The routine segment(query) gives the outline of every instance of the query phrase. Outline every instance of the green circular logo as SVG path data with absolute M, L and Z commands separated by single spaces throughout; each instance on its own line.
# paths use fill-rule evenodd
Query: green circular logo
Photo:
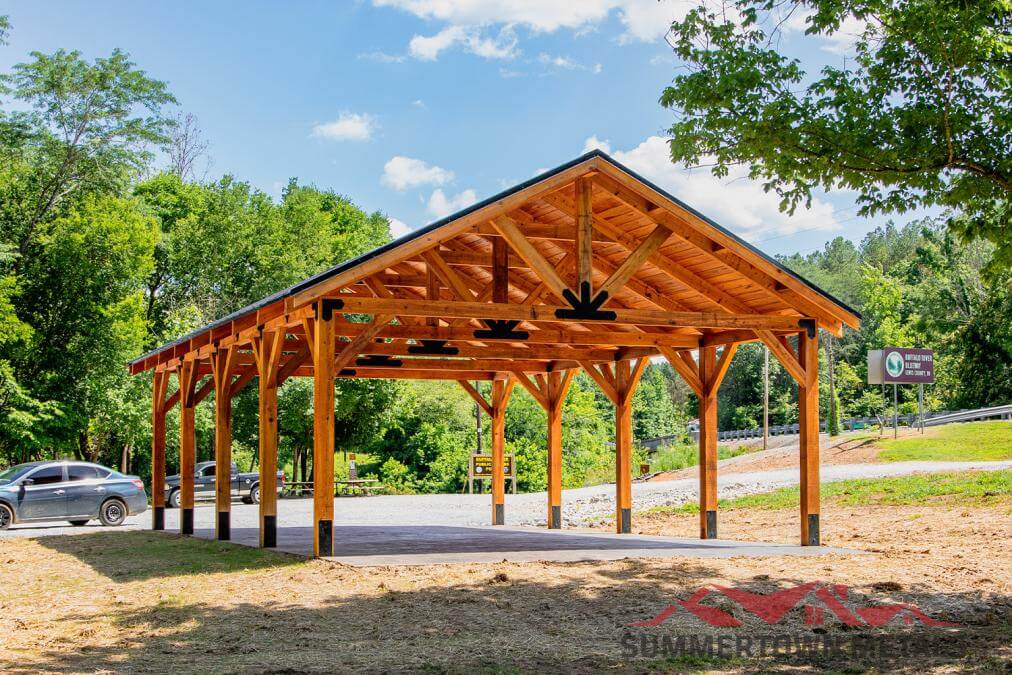
M 895 351 L 887 354 L 885 362 L 887 373 L 894 378 L 899 377 L 903 374 L 904 368 L 904 359 L 900 353 Z

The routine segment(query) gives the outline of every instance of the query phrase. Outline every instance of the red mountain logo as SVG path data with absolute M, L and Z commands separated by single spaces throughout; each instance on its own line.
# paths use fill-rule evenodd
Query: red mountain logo
M 915 620 L 926 626 L 937 627 L 951 627 L 957 624 L 932 619 L 916 606 L 905 603 L 868 605 L 858 607 L 849 601 L 849 590 L 847 586 L 826 584 L 822 582 L 811 582 L 767 594 L 759 594 L 740 589 L 715 585 L 702 587 L 685 600 L 679 600 L 663 609 L 654 618 L 630 624 L 631 627 L 657 627 L 680 610 L 681 608 L 714 627 L 737 627 L 743 624 L 731 614 L 714 606 L 702 604 L 703 599 L 713 596 L 723 596 L 737 603 L 740 607 L 771 625 L 779 623 L 789 611 L 799 606 L 804 607 L 805 623 L 812 626 L 822 626 L 827 609 L 848 627 L 881 627 L 898 617 L 907 625 L 912 625 Z

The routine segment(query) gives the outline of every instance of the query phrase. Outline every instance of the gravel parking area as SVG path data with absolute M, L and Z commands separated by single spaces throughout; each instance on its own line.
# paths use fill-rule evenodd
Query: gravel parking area
M 428 525 L 485 526 L 491 519 L 489 495 L 436 494 L 342 498 L 335 499 L 335 525 Z M 890 477 L 920 472 L 1011 469 L 1012 462 L 907 462 L 822 466 L 822 482 L 860 478 Z M 594 524 L 611 515 L 614 508 L 614 485 L 604 485 L 568 490 L 563 493 L 563 514 L 565 524 L 570 527 Z M 798 484 L 798 472 L 795 468 L 723 475 L 718 478 L 719 497 L 726 498 L 765 492 Z M 633 509 L 640 511 L 655 506 L 680 504 L 696 499 L 699 480 L 690 478 L 673 481 L 633 483 Z M 107 529 L 149 529 L 150 513 L 130 517 L 121 528 L 104 528 L 95 521 L 82 528 L 59 523 L 17 525 L 1 534 L 0 538 L 49 536 L 99 531 Z M 542 492 L 506 496 L 506 521 L 510 526 L 544 526 L 546 522 L 546 494 Z M 312 499 L 293 499 L 279 501 L 279 525 L 303 526 L 312 524 Z M 258 507 L 237 502 L 232 505 L 232 528 L 257 528 Z M 214 509 L 212 503 L 199 503 L 195 512 L 195 528 L 214 528 Z M 165 526 L 170 530 L 179 529 L 178 510 L 167 509 Z

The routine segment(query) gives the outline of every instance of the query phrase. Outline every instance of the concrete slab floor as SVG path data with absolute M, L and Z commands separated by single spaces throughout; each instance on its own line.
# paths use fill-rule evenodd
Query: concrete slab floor
M 416 526 L 348 526 L 334 526 L 335 555 L 328 559 L 357 567 L 541 561 L 567 562 L 637 558 L 717 558 L 795 555 L 857 554 L 861 551 L 829 547 L 805 547 L 793 545 L 721 540 L 700 540 L 640 535 L 622 535 L 583 530 L 556 530 L 510 527 Z M 312 551 L 312 527 L 278 527 L 278 550 L 307 557 Z M 242 545 L 258 546 L 259 536 L 256 528 L 239 527 L 231 530 L 231 542 Z M 214 529 L 196 529 L 195 535 L 207 539 L 215 538 Z

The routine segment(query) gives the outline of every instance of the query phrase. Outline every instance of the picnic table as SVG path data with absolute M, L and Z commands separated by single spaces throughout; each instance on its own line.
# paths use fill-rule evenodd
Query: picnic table
M 335 496 L 350 496 L 356 494 L 372 494 L 376 491 L 384 489 L 378 479 L 370 478 L 366 479 L 335 480 Z M 314 481 L 286 481 L 283 487 L 282 496 L 289 497 L 311 496 L 314 491 Z
M 359 494 L 371 494 L 376 490 L 384 489 L 378 479 L 370 478 L 366 479 L 351 479 L 335 481 L 335 496 L 342 494 L 348 495 Z

